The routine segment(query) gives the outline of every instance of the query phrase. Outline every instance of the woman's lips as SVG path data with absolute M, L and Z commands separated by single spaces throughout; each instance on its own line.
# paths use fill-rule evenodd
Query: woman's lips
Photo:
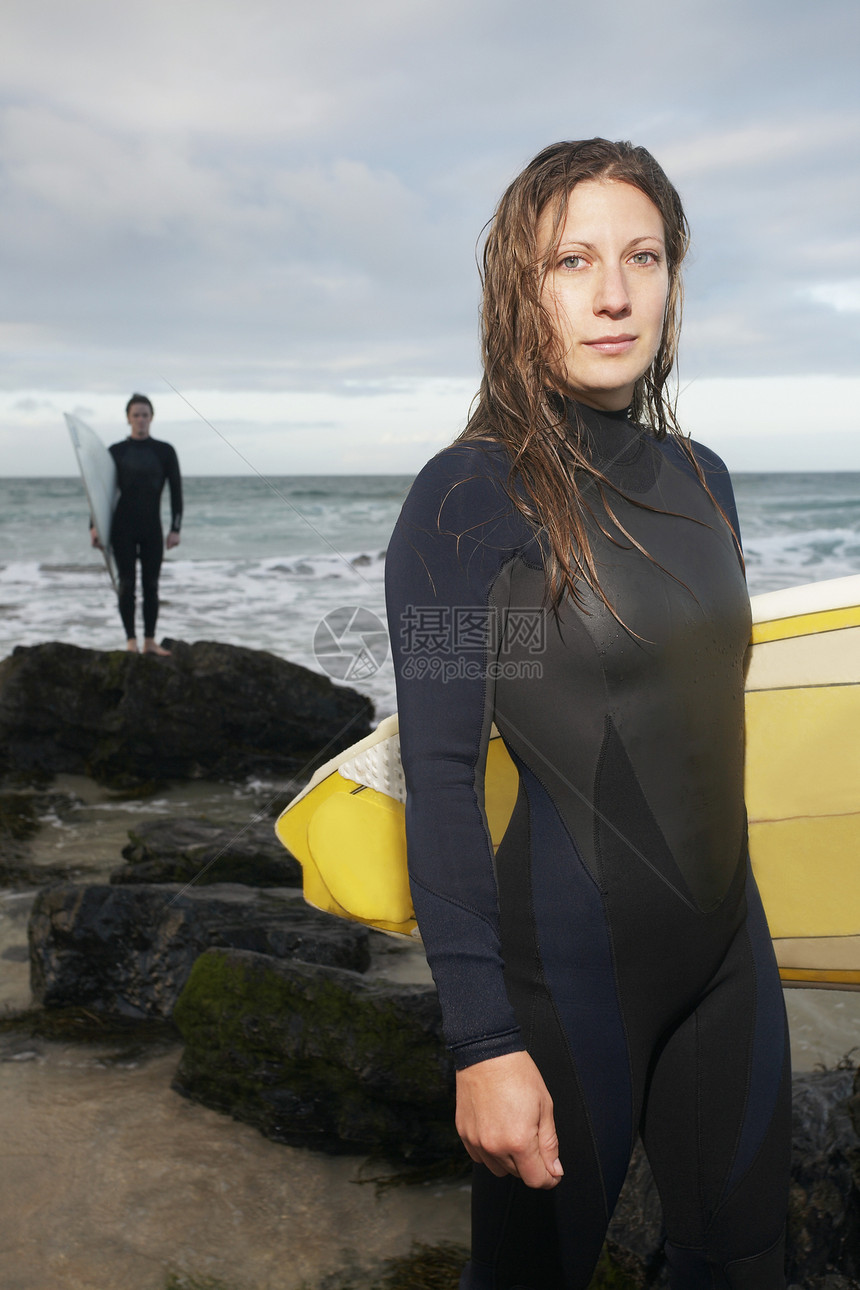
M 628 351 L 635 343 L 638 337 L 626 334 L 617 336 L 605 336 L 588 342 L 584 342 L 587 347 L 609 355 L 622 354 Z

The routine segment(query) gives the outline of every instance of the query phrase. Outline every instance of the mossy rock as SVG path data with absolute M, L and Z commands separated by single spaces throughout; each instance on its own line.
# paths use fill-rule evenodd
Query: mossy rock
M 335 968 L 283 961 L 245 951 L 212 949 L 197 960 L 173 1015 L 187 1043 L 174 1086 L 182 1093 L 253 1124 L 273 1140 L 332 1151 L 373 1152 L 415 1162 L 444 1159 L 463 1152 L 453 1126 L 453 1068 L 443 1042 L 438 1001 L 432 987 L 396 985 Z

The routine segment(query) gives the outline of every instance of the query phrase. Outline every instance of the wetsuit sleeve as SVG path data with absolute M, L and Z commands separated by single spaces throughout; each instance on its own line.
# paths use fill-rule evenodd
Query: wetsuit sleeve
M 181 529 L 183 505 L 181 475 L 177 455 L 172 445 L 164 444 L 166 450 L 164 462 L 165 472 L 170 491 L 171 507 L 172 516 L 170 530 L 178 533 Z
M 738 514 L 729 471 L 722 459 L 714 452 L 700 443 L 692 442 L 691 446 L 700 465 L 712 494 L 723 510 L 732 525 L 739 547 L 741 547 L 741 534 Z
M 689 445 L 703 473 L 710 492 L 730 522 L 736 538 L 739 556 L 742 550 L 742 541 L 738 514 L 729 471 L 722 459 L 712 450 L 697 442 L 689 440 Z M 669 435 L 664 445 L 669 451 L 677 464 L 688 474 L 694 475 L 694 468 L 688 453 L 673 437 Z
M 483 806 L 483 779 L 493 706 L 493 689 L 486 665 L 493 655 L 495 629 L 488 596 L 499 573 L 515 555 L 519 529 L 501 484 L 501 470 L 489 451 L 458 444 L 432 460 L 416 480 L 397 523 L 386 557 L 386 595 L 399 710 L 401 751 L 407 786 L 406 823 L 410 877 L 415 911 L 440 998 L 446 1037 L 458 1067 L 525 1048 L 505 989 L 499 939 L 499 917 L 492 845 Z

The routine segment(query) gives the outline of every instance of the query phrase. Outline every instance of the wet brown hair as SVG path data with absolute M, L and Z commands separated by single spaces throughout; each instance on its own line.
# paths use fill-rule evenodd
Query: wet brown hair
M 584 180 L 616 180 L 635 186 L 653 202 L 663 219 L 669 289 L 660 343 L 651 365 L 636 382 L 629 415 L 633 421 L 648 426 L 657 440 L 678 434 L 704 484 L 704 477 L 678 426 L 667 383 L 675 363 L 682 311 L 681 265 L 689 243 L 689 231 L 679 194 L 646 148 L 596 138 L 556 143 L 542 150 L 506 189 L 490 222 L 483 250 L 482 346 L 484 375 L 462 441 L 490 438 L 507 446 L 512 463 L 508 487 L 513 504 L 543 536 L 547 557 L 547 597 L 556 607 L 568 592 L 581 604 L 584 583 L 612 610 L 601 588 L 588 536 L 587 519 L 592 512 L 583 491 L 596 489 L 606 511 L 625 538 L 638 545 L 614 516 L 606 491 L 614 486 L 588 458 L 587 439 L 571 433 L 565 401 L 565 381 L 551 365 L 556 330 L 541 297 L 546 276 L 561 240 L 570 191 Z M 545 212 L 552 216 L 552 239 L 548 253 L 540 254 L 537 223 Z
M 154 418 L 154 409 L 151 401 L 146 395 L 138 393 L 134 393 L 128 401 L 126 408 L 126 417 L 128 417 L 131 407 L 136 404 L 142 404 L 148 406 L 151 413 Z

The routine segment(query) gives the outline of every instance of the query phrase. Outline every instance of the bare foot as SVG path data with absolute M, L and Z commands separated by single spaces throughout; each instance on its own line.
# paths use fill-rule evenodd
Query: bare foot
M 145 638 L 143 653 L 160 657 L 170 657 L 171 651 L 162 647 L 156 642 L 154 638 Z
M 127 642 L 127 652 L 139 653 L 136 639 L 130 638 Z

